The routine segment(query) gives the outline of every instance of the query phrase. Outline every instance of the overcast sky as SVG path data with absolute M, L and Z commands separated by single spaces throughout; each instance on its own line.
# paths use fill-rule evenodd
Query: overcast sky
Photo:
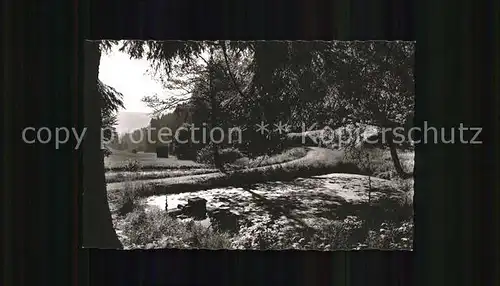
M 159 95 L 166 93 L 160 83 L 156 82 L 152 77 L 146 74 L 149 64 L 147 60 L 140 60 L 132 59 L 125 53 L 118 51 L 118 47 L 113 47 L 113 49 L 109 54 L 102 53 L 99 71 L 99 79 L 104 83 L 114 88 L 123 94 L 125 108 L 119 111 L 136 112 L 143 112 L 148 113 L 152 111 L 141 100 L 144 96 L 156 93 Z
M 110 52 L 101 54 L 99 73 L 99 79 L 104 83 L 114 88 L 123 94 L 124 109 L 120 109 L 118 113 L 129 112 L 151 113 L 153 110 L 148 107 L 142 101 L 143 96 L 150 96 L 156 94 L 161 98 L 165 98 L 177 94 L 184 94 L 183 90 L 167 90 L 157 81 L 150 76 L 147 72 L 150 67 L 150 63 L 144 59 L 131 59 L 128 54 L 119 51 L 120 44 L 113 47 Z M 202 55 L 206 60 L 208 57 L 208 52 L 203 52 Z M 198 64 L 203 64 L 203 60 L 198 59 Z

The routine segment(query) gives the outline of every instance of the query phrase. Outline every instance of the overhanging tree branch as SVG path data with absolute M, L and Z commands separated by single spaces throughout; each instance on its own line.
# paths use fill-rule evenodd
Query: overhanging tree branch
M 220 45 L 222 49 L 224 57 L 227 70 L 228 73 L 232 83 L 234 87 L 243 99 L 244 98 L 246 97 L 242 90 L 240 88 L 236 81 L 236 80 L 231 70 L 229 63 L 225 42 L 221 42 Z

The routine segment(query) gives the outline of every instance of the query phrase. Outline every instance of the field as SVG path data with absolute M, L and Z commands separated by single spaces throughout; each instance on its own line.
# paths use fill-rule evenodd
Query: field
M 112 150 L 112 154 L 104 159 L 105 168 L 109 171 L 123 171 L 127 169 L 127 164 L 131 161 L 138 161 L 141 165 L 141 170 L 159 170 L 182 169 L 189 169 L 207 167 L 192 161 L 182 160 L 177 160 L 174 155 L 167 158 L 157 158 L 156 153 L 133 153 L 124 151 Z

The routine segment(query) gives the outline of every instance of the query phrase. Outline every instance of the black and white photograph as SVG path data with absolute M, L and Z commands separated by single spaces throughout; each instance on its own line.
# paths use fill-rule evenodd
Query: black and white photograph
M 140 249 L 309 250 L 329 251 L 344 250 L 413 250 L 414 222 L 413 199 L 415 143 L 414 133 L 415 82 L 414 78 L 415 42 L 396 41 L 175 41 L 104 40 L 85 42 L 85 60 L 86 92 L 92 92 L 100 106 L 86 105 L 98 114 L 100 107 L 102 166 L 84 165 L 83 173 L 94 174 L 98 181 L 85 185 L 83 209 L 95 216 L 94 221 L 103 221 L 100 229 L 125 250 Z

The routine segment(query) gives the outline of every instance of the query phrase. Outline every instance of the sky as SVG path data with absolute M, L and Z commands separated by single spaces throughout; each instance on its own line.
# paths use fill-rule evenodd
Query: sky
M 150 120 L 150 114 L 154 111 L 141 101 L 144 96 L 157 94 L 161 98 L 165 98 L 169 95 L 183 93 L 183 91 L 169 90 L 165 89 L 160 82 L 156 81 L 151 75 L 147 74 L 150 64 L 146 59 L 131 59 L 127 53 L 118 51 L 120 45 L 112 47 L 111 51 L 102 53 L 99 68 L 99 79 L 105 84 L 114 88 L 123 95 L 124 108 L 118 109 L 118 121 L 116 127 L 119 133 L 127 132 L 147 126 Z M 206 58 L 208 54 L 202 53 L 203 57 Z M 202 64 L 202 59 L 198 61 Z
M 107 53 L 102 53 L 99 70 L 99 79 L 104 83 L 114 88 L 123 94 L 123 99 L 125 108 L 119 111 L 149 113 L 153 111 L 145 105 L 141 100 L 144 96 L 156 93 L 160 95 L 166 92 L 160 83 L 156 82 L 152 77 L 146 74 L 149 67 L 149 61 L 142 59 L 130 59 L 129 55 L 123 52 L 118 51 L 118 47 L 115 46 L 111 52 Z

